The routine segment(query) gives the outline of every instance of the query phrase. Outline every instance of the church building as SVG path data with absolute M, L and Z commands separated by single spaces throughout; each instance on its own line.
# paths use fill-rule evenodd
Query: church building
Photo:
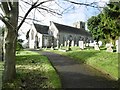
M 86 43 L 90 41 L 91 40 L 91 36 L 90 33 L 85 30 L 85 23 L 80 21 L 81 22 L 77 22 L 72 25 L 74 26 L 69 26 L 61 24 L 56 23 L 52 21 L 51 21 L 49 26 L 42 25 L 33 23 L 32 27 L 30 29 L 28 35 L 29 33 L 28 43 L 29 41 L 29 48 L 38 48 L 49 47 L 53 46 L 54 47 L 67 46 L 69 44 L 71 46 L 77 46 L 79 45 L 79 41 L 84 41 Z

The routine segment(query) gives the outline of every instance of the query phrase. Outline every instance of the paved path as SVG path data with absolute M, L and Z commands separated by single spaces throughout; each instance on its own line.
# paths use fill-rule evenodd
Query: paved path
M 76 62 L 71 59 L 67 57 L 56 54 L 49 52 L 42 52 L 42 54 L 48 57 L 48 58 L 51 62 L 58 72 L 58 75 L 59 73 L 61 80 L 63 89 L 64 88 L 114 88 L 115 86 L 115 84 L 116 82 L 112 80 L 105 78 L 105 75 L 102 74 L 98 71 L 94 69 L 87 65 L 81 63 L 81 64 L 76 63 Z

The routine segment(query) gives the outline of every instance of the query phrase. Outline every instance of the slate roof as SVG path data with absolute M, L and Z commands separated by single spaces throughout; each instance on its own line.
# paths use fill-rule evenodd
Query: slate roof
M 80 29 L 73 27 L 65 25 L 60 24 L 53 22 L 56 27 L 59 31 L 60 32 L 61 32 L 65 33 L 63 32 L 68 33 L 73 33 L 87 36 L 91 36 L 90 33 L 89 33 L 85 30 L 84 29 Z
M 37 31 L 38 32 L 42 34 L 48 34 L 49 26 L 42 25 L 33 23 Z

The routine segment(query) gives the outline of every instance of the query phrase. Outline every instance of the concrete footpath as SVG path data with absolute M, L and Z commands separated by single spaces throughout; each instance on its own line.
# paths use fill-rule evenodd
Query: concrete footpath
M 65 88 L 113 88 L 117 87 L 117 82 L 113 80 L 112 80 L 109 78 L 107 78 L 107 75 L 103 74 L 100 72 L 87 65 L 82 63 L 80 64 L 79 64 L 71 59 L 71 58 L 63 56 L 49 52 L 42 52 L 42 56 L 43 55 L 47 56 L 50 61 L 57 71 L 61 79 L 62 87 Z

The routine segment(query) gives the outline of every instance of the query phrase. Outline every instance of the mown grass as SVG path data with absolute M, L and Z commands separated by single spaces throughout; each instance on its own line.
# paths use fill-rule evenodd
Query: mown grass
M 34 90 L 39 90 L 43 88 L 61 88 L 61 83 L 59 77 L 56 72 L 54 68 L 52 67 L 50 62 L 48 61 L 47 57 L 41 55 L 37 53 L 29 51 L 19 51 L 19 52 L 16 57 L 16 66 L 17 76 L 16 80 L 12 83 L 6 84 L 4 84 L 3 88 L 12 88 L 12 90 L 31 90 L 36 89 Z
M 115 53 L 106 52 L 105 50 L 97 51 L 93 49 L 89 49 L 81 50 L 77 47 L 74 48 L 74 46 L 71 51 L 66 52 L 62 52 L 55 50 L 51 52 L 53 52 L 67 56 L 72 57 L 70 58 L 74 58 L 75 61 L 85 63 L 90 65 L 95 68 L 100 70 L 108 74 L 112 77 L 117 80 L 118 78 L 118 54 L 114 52 Z

